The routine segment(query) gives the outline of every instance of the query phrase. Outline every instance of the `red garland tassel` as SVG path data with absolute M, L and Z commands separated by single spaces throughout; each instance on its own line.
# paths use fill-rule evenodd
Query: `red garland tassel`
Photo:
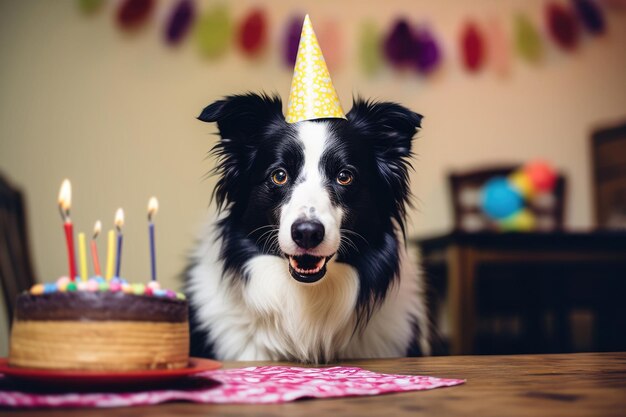
M 135 29 L 137 28 L 147 21 L 154 7 L 154 0 L 125 0 L 120 5 L 117 11 L 116 18 L 118 24 L 122 29 L 129 30 Z
M 547 5 L 546 13 L 547 23 L 549 32 L 557 44 L 562 48 L 568 50 L 574 50 L 578 44 L 579 38 L 579 30 L 576 19 L 572 11 L 557 3 L 551 3 Z
M 463 30 L 461 38 L 463 63 L 468 71 L 473 72 L 479 71 L 485 61 L 485 49 L 483 37 L 477 26 L 472 22 L 468 22 Z
M 264 11 L 257 9 L 251 12 L 243 21 L 239 30 L 238 43 L 244 53 L 250 56 L 258 55 L 265 47 L 267 39 L 267 21 Z

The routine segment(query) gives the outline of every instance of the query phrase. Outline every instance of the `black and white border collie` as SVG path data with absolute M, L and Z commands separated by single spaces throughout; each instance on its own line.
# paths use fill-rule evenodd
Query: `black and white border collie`
M 215 172 L 219 177 L 214 193 L 220 214 L 203 233 L 186 273 L 186 288 L 190 303 L 191 354 L 223 360 L 286 360 L 313 363 L 323 363 L 339 359 L 393 357 L 429 353 L 429 329 L 421 279 L 405 245 L 405 217 L 409 196 L 409 174 L 412 138 L 420 126 L 421 116 L 395 103 L 377 103 L 356 99 L 346 119 L 324 119 L 288 124 L 283 116 L 281 98 L 248 94 L 231 96 L 207 106 L 198 118 L 203 122 L 217 122 L 221 141 L 212 149 L 218 160 Z

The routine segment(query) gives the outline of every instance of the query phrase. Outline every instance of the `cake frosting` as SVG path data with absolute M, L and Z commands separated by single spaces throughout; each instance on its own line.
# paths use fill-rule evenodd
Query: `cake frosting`
M 124 279 L 115 277 L 109 280 L 99 276 L 83 281 L 72 282 L 68 277 L 61 277 L 55 283 L 36 284 L 30 289 L 29 293 L 33 295 L 38 295 L 59 292 L 73 292 L 77 291 L 102 292 L 117 292 L 130 293 L 138 295 L 143 295 L 160 297 L 175 298 L 182 300 L 186 298 L 183 293 L 161 288 L 157 281 L 150 281 L 147 285 L 142 283 L 130 283 Z
M 75 282 L 63 277 L 54 283 L 37 284 L 17 298 L 11 337 L 9 363 L 13 366 L 44 369 L 100 370 L 113 371 L 184 368 L 188 365 L 189 338 L 188 307 L 184 294 L 161 288 L 157 281 L 146 284 L 132 284 L 123 279 L 115 278 L 108 281 L 101 277 Z

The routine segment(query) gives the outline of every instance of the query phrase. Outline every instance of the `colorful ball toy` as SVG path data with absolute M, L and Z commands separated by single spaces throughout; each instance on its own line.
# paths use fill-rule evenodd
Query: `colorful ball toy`
M 481 196 L 482 208 L 489 216 L 495 219 L 500 220 L 512 215 L 522 208 L 523 202 L 522 196 L 517 189 L 513 187 L 505 177 L 495 177 L 487 182 L 484 187 Z
M 524 173 L 528 176 L 535 189 L 539 192 L 549 192 L 554 188 L 557 178 L 556 171 L 549 164 L 544 161 L 537 160 L 527 163 L 522 169 Z
M 485 183 L 481 192 L 481 207 L 484 213 L 497 224 L 500 231 L 530 231 L 535 229 L 537 223 L 534 214 L 524 205 L 540 194 L 550 192 L 554 189 L 558 176 L 556 170 L 545 161 L 537 160 L 528 163 L 505 178 L 500 176 L 492 178 Z
M 535 195 L 536 191 L 535 187 L 531 179 L 523 170 L 518 170 L 509 175 L 508 180 L 511 185 L 526 199 L 530 199 Z
M 499 223 L 500 230 L 505 231 L 531 231 L 535 228 L 536 224 L 536 220 L 534 215 L 529 209 L 523 208 L 510 216 L 501 220 Z

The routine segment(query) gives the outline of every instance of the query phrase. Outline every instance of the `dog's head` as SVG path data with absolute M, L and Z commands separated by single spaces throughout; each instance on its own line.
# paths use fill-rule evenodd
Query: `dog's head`
M 249 251 L 285 257 L 291 276 L 302 283 L 315 283 L 325 276 L 327 262 L 336 254 L 338 260 L 348 262 L 368 247 L 384 244 L 384 232 L 393 227 L 394 219 L 403 231 L 405 208 L 409 195 L 408 172 L 412 138 L 420 126 L 421 116 L 397 104 L 355 101 L 346 119 L 325 119 L 288 124 L 283 116 L 281 100 L 277 97 L 248 94 L 227 97 L 206 107 L 198 118 L 204 122 L 217 122 L 221 140 L 213 149 L 218 158 L 216 171 L 219 177 L 215 191 L 218 207 L 228 209 L 229 232 L 238 235 L 227 237 L 243 240 Z

